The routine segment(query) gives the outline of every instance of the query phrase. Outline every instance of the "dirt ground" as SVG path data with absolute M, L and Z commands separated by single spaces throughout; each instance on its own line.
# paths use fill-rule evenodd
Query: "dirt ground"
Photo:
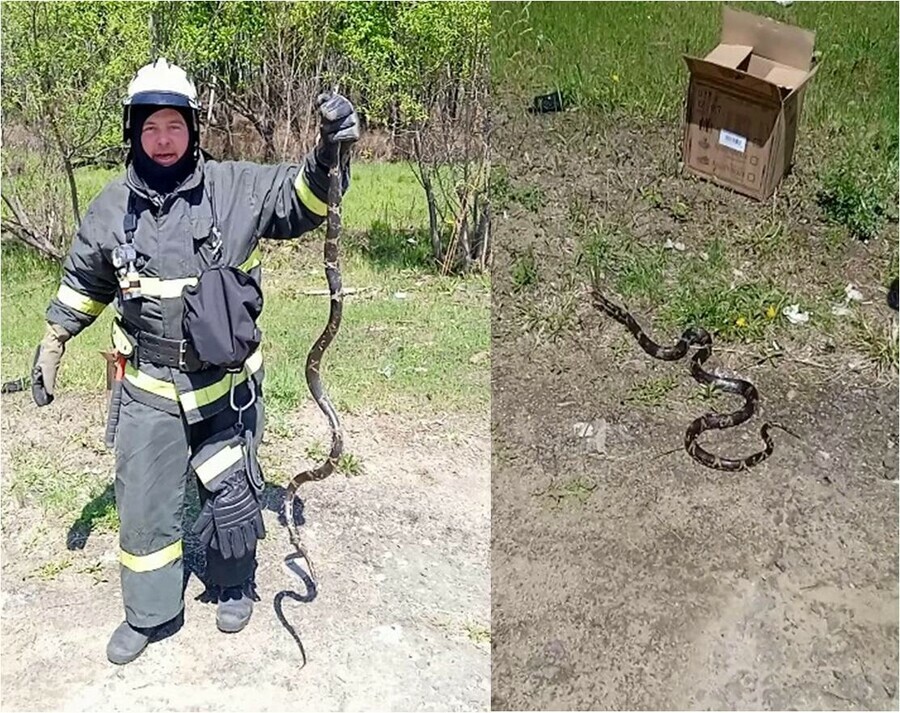
M 423 418 L 378 414 L 345 415 L 346 450 L 362 460 L 364 472 L 354 476 L 336 475 L 301 490 L 304 537 L 316 565 L 319 584 L 310 601 L 298 602 L 280 592 L 305 590 L 283 567 L 283 559 L 291 550 L 285 529 L 277 522 L 283 489 L 270 486 L 266 522 L 269 535 L 260 545 L 257 580 L 260 597 L 248 628 L 235 635 L 222 634 L 215 628 L 215 606 L 196 600 L 202 592 L 203 557 L 190 535 L 186 540 L 186 560 L 192 572 L 186 586 L 185 624 L 176 633 L 153 644 L 133 663 L 118 668 L 105 660 L 106 640 L 124 616 L 119 591 L 116 534 L 93 534 L 75 543 L 68 533 L 74 519 L 46 516 L 33 498 L 12 497 L 11 448 L 41 450 L 75 460 L 85 472 L 112 474 L 113 456 L 102 448 L 102 400 L 60 395 L 51 407 L 36 409 L 24 394 L 3 395 L 2 710 L 150 711 L 154 710 L 263 711 L 304 710 L 485 710 L 489 704 L 490 628 L 489 551 L 490 507 L 487 418 L 450 415 Z M 302 454 L 311 441 L 328 438 L 321 414 L 310 405 L 290 424 L 295 434 L 288 440 L 266 439 L 262 452 L 264 466 L 290 475 L 307 464 Z M 297 645 L 275 615 L 276 600 L 301 639 L 308 660 L 304 669 Z M 52 577 L 45 566 L 69 557 L 71 565 Z
M 751 345 L 716 352 L 708 366 L 751 380 L 761 393 L 761 413 L 740 428 L 702 436 L 701 442 L 716 453 L 744 455 L 763 447 L 757 431 L 763 419 L 780 420 L 798 433 L 799 440 L 776 430 L 774 455 L 747 473 L 731 474 L 709 470 L 692 461 L 682 448 L 684 428 L 711 405 L 700 398 L 685 362 L 665 363 L 646 356 L 622 326 L 591 309 L 574 263 L 576 251 L 570 209 L 575 200 L 589 206 L 593 220 L 627 220 L 639 240 L 681 240 L 697 251 L 710 236 L 748 220 L 756 206 L 715 186 L 676 177 L 677 129 L 629 125 L 604 116 L 600 128 L 576 114 L 498 120 L 499 158 L 520 190 L 540 189 L 540 211 L 513 204 L 497 218 L 492 321 L 492 708 L 506 710 L 749 710 L 885 710 L 898 708 L 898 389 L 895 375 L 880 375 L 860 365 L 859 357 L 809 330 L 784 338 L 785 359 L 759 364 Z M 812 244 L 825 232 L 804 188 L 813 169 L 801 161 L 777 207 Z M 840 266 L 839 279 L 868 287 L 878 282 L 870 248 L 851 246 Z M 640 187 L 653 183 L 664 197 L 678 197 L 693 209 L 692 219 L 681 224 L 641 203 Z M 538 280 L 531 288 L 515 291 L 510 279 L 513 262 L 529 245 L 537 256 Z M 522 315 L 537 304 L 548 321 L 564 319 L 557 340 L 535 334 Z M 675 388 L 658 401 L 634 401 L 634 387 L 662 378 L 674 378 Z M 783 266 L 797 282 L 826 265 L 801 262 Z M 878 293 L 869 313 L 888 324 L 894 316 Z M 652 331 L 652 314 L 636 314 L 661 343 L 675 336 Z M 741 404 L 720 396 L 714 407 L 724 411 Z M 565 318 L 567 300 L 574 302 L 571 318 Z

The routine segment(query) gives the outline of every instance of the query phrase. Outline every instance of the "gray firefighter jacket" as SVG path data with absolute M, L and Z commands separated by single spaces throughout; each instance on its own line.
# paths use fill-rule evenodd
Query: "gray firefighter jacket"
M 259 282 L 261 277 L 260 238 L 293 239 L 320 226 L 327 214 L 328 169 L 317 162 L 311 150 L 302 164 L 262 165 L 248 162 L 216 161 L 201 157 L 193 174 L 173 193 L 163 197 L 147 187 L 130 164 L 124 175 L 110 182 L 88 208 L 64 264 L 64 274 L 58 291 L 49 306 L 45 317 L 74 336 L 95 321 L 106 306 L 115 301 L 112 341 L 118 352 L 131 354 L 135 341 L 127 336 L 136 330 L 172 340 L 182 340 L 183 288 L 195 284 L 203 269 L 213 264 L 241 267 Z M 237 387 L 249 378 L 261 385 L 264 375 L 261 352 L 255 351 L 236 374 L 217 367 L 188 371 L 133 359 L 126 366 L 123 388 L 136 401 L 175 414 L 182 410 L 188 423 L 202 421 L 229 405 L 232 379 Z M 139 257 L 140 297 L 123 301 L 112 257 L 114 248 L 125 241 L 125 217 L 130 210 L 138 219 L 132 242 Z M 347 191 L 350 177 L 348 168 L 343 177 L 343 190 Z M 221 237 L 219 241 L 213 228 L 214 219 Z

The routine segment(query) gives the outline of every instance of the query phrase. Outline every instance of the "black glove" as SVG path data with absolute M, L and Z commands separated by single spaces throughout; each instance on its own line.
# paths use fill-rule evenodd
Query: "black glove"
M 329 93 L 320 94 L 317 101 L 321 119 L 320 132 L 320 139 L 316 148 L 316 158 L 322 165 L 330 167 L 334 162 L 337 155 L 338 148 L 341 143 L 354 143 L 360 138 L 359 118 L 351 102 L 340 94 Z
M 254 550 L 259 539 L 264 539 L 266 534 L 260 506 L 255 493 L 243 471 L 238 471 L 228 478 L 221 489 L 208 499 L 192 529 L 204 545 L 219 550 L 225 559 L 242 557 Z

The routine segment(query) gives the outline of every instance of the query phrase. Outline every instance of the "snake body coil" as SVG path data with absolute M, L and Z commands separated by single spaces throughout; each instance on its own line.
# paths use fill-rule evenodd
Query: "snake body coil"
M 327 219 L 324 247 L 324 267 L 330 294 L 330 312 L 326 327 L 309 352 L 306 363 L 305 375 L 309 390 L 328 422 L 331 432 L 332 440 L 330 452 L 325 461 L 315 468 L 301 472 L 294 476 L 286 488 L 284 504 L 284 513 L 290 540 L 296 551 L 284 559 L 288 565 L 301 558 L 306 561 L 312 581 L 316 580 L 313 564 L 300 538 L 294 519 L 294 502 L 298 488 L 305 482 L 322 480 L 334 472 L 343 450 L 343 435 L 339 417 L 323 388 L 320 373 L 322 356 L 337 334 L 341 322 L 343 301 L 342 284 L 339 260 L 339 241 L 341 226 L 340 204 L 342 195 L 342 151 L 339 151 L 338 158 L 329 171 Z
M 754 385 L 743 379 L 723 377 L 704 370 L 703 365 L 712 354 L 712 339 L 707 331 L 698 327 L 690 327 L 684 331 L 674 346 L 663 346 L 656 343 L 646 334 L 631 314 L 607 299 L 595 285 L 592 292 L 593 303 L 595 307 L 625 326 L 637 340 L 642 349 L 652 357 L 668 361 L 679 360 L 686 355 L 691 346 L 698 347 L 691 358 L 691 375 L 701 384 L 713 386 L 724 392 L 741 396 L 744 400 L 744 406 L 729 414 L 707 413 L 695 419 L 687 428 L 683 445 L 690 456 L 706 467 L 726 471 L 741 471 L 756 465 L 768 458 L 774 450 L 774 444 L 769 431 L 774 427 L 795 435 L 782 425 L 768 422 L 761 426 L 760 435 L 765 444 L 765 449 L 739 459 L 726 458 L 710 453 L 697 443 L 700 435 L 707 430 L 732 428 L 749 420 L 755 413 L 759 400 L 759 394 Z

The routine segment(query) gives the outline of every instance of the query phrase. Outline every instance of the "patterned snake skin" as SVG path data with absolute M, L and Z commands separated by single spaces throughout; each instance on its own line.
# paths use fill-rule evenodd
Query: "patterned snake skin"
M 703 364 L 712 354 L 712 339 L 707 331 L 698 327 L 690 327 L 684 331 L 674 346 L 661 346 L 648 337 L 632 315 L 607 299 L 600 291 L 595 282 L 592 291 L 592 302 L 595 307 L 626 327 L 633 335 L 642 349 L 652 357 L 669 361 L 678 360 L 685 356 L 692 345 L 698 347 L 691 358 L 691 374 L 700 384 L 713 386 L 724 392 L 741 396 L 745 402 L 741 408 L 729 414 L 707 413 L 694 420 L 687 428 L 684 440 L 684 447 L 689 455 L 704 466 L 722 471 L 739 471 L 748 469 L 767 459 L 773 451 L 774 444 L 769 431 L 774 427 L 797 436 L 781 424 L 765 422 L 761 427 L 760 435 L 765 444 L 765 449 L 745 457 L 736 459 L 717 456 L 704 449 L 697 441 L 700 435 L 707 430 L 732 428 L 749 420 L 755 413 L 759 400 L 757 389 L 749 382 L 741 379 L 718 376 L 703 369 Z
M 322 356 L 337 334 L 341 322 L 343 293 L 339 261 L 339 241 L 341 226 L 340 204 L 342 195 L 341 178 L 341 167 L 349 155 L 342 145 L 338 160 L 329 170 L 328 209 L 324 247 L 325 272 L 330 294 L 330 312 L 326 327 L 308 354 L 305 373 L 309 390 L 328 422 L 332 437 L 331 450 L 325 461 L 315 468 L 301 472 L 293 477 L 286 489 L 284 503 L 284 512 L 290 540 L 296 551 L 284 559 L 289 566 L 299 558 L 306 561 L 313 584 L 316 578 L 312 562 L 300 538 L 294 519 L 294 502 L 298 488 L 305 482 L 321 480 L 332 474 L 343 451 L 343 434 L 339 417 L 323 388 L 320 373 Z

